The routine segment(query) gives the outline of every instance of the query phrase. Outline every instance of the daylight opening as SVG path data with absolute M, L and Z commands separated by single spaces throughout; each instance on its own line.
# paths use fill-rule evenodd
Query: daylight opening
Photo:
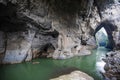
M 95 33 L 96 40 L 98 47 L 107 47 L 108 43 L 108 35 L 104 27 L 103 27 L 98 31 L 97 31 L 96 35 Z

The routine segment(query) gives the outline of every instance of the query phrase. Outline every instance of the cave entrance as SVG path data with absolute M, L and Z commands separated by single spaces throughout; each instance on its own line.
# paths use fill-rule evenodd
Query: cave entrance
M 98 25 L 96 29 L 95 28 L 94 36 L 96 40 L 98 47 L 101 47 L 102 46 L 109 49 L 113 49 L 115 45 L 112 34 L 112 32 L 116 30 L 118 28 L 116 26 L 112 24 L 108 21 L 103 21 L 105 22 L 102 22 Z
M 108 43 L 108 35 L 104 27 L 102 27 L 95 35 L 96 40 L 98 47 L 106 47 Z

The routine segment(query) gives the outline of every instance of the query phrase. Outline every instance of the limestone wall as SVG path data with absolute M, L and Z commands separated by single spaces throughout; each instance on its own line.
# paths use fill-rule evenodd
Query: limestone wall
M 6 48 L 4 50 L 6 51 L 2 51 L 3 49 L 0 49 L 0 54 L 5 54 L 1 56 L 0 55 L 2 63 L 16 63 L 24 61 L 28 61 L 34 58 L 38 57 L 42 55 L 55 58 L 56 59 L 64 59 L 69 58 L 75 56 L 87 55 L 91 53 L 90 50 L 96 47 L 95 40 L 93 35 L 96 28 L 100 23 L 100 22 L 106 20 L 104 19 L 109 19 L 107 14 L 106 16 L 105 12 L 107 11 L 107 9 L 111 9 L 111 7 L 108 7 L 104 10 L 101 9 L 102 6 L 98 5 L 99 3 L 96 3 L 96 0 L 74 0 L 76 1 L 70 0 L 1 0 L 0 3 L 0 11 L 1 9 L 0 18 L 0 31 L 1 31 L 0 35 L 6 35 L 5 38 L 1 37 L 0 48 L 1 46 Z M 117 14 L 117 10 L 115 15 L 120 15 L 118 14 Z M 100 0 L 101 3 L 105 3 Z M 3 44 L 5 44 L 5 45 L 4 47 L 2 46 Z M 118 26 L 117 23 L 116 26 Z M 109 3 L 105 4 L 106 5 Z M 52 44 L 50 45 L 47 44 Z

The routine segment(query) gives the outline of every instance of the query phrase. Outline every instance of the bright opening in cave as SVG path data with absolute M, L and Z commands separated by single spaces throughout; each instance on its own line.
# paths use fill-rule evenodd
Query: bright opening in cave
M 96 40 L 98 47 L 106 47 L 108 43 L 108 35 L 104 27 L 103 27 L 95 34 Z

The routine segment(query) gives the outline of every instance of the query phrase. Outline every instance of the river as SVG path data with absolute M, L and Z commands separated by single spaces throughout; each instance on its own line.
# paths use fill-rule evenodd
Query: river
M 59 76 L 63 74 L 66 74 L 70 72 L 75 70 L 79 70 L 84 72 L 88 74 L 94 78 L 94 80 L 103 80 L 103 79 L 99 71 L 104 72 L 103 67 L 105 63 L 102 60 L 103 57 L 105 57 L 105 55 L 109 50 L 105 48 L 97 48 L 99 49 L 92 50 L 92 54 L 87 56 L 78 57 L 74 57 L 69 59 L 63 60 L 56 60 L 43 58 L 39 59 L 35 59 L 35 60 L 29 62 L 25 62 L 18 64 L 8 65 L 4 65 L 0 66 L 0 80 L 50 80 L 48 79 L 53 78 Z M 33 62 L 39 62 L 39 64 L 33 64 Z

